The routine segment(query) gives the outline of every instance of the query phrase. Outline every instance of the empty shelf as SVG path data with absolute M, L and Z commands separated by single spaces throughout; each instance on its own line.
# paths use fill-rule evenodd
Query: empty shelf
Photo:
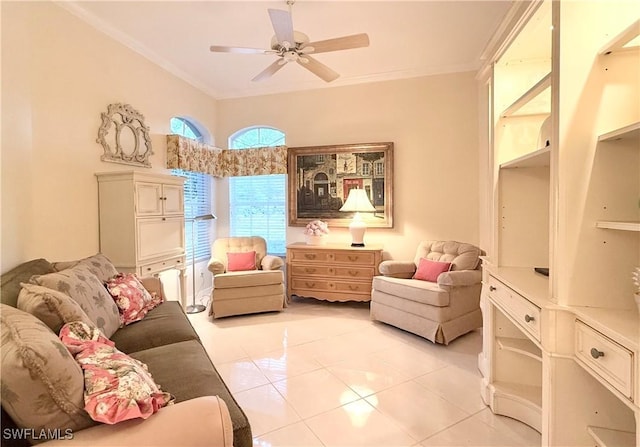
M 609 429 L 600 427 L 588 426 L 587 430 L 596 442 L 598 447 L 632 447 L 636 446 L 636 433 Z
M 619 230 L 640 232 L 640 222 L 622 221 L 597 221 L 596 226 L 597 228 Z
M 548 146 L 504 163 L 500 164 L 500 169 L 509 169 L 520 168 L 535 167 L 550 166 L 550 146 Z
M 504 337 L 497 337 L 496 340 L 501 349 L 518 353 L 529 357 L 539 361 L 542 361 L 541 349 L 528 339 L 524 339 Z

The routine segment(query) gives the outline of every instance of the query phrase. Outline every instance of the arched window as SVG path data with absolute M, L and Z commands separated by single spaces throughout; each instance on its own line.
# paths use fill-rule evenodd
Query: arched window
M 210 221 L 203 221 L 195 222 L 195 247 L 192 247 L 192 218 L 211 213 L 211 178 L 206 174 L 187 171 L 179 169 L 173 169 L 172 174 L 186 177 L 184 189 L 185 227 L 186 259 L 191 263 L 193 250 L 195 250 L 195 260 L 210 258 Z M 171 132 L 206 143 L 212 143 L 211 138 L 206 130 L 192 120 L 180 117 L 173 117 L 170 122 Z
M 286 251 L 286 178 L 284 174 L 234 177 L 229 177 L 230 236 L 261 236 L 266 239 L 269 254 L 284 255 Z M 280 130 L 269 127 L 253 127 L 240 130 L 229 138 L 229 149 L 240 149 L 285 145 L 285 134 Z

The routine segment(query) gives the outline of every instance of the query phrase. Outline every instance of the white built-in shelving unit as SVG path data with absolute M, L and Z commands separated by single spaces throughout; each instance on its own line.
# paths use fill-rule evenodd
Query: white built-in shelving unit
M 640 320 L 634 300 L 631 273 L 640 263 L 640 67 L 640 10 L 632 3 L 619 0 L 584 2 L 538 0 L 515 4 L 493 49 L 491 61 L 478 78 L 487 98 L 488 143 L 489 176 L 492 181 L 489 247 L 484 267 L 481 303 L 484 321 L 483 348 L 478 364 L 483 374 L 482 397 L 495 413 L 515 418 L 540 431 L 543 445 L 640 446 Z M 536 273 L 533 267 L 549 267 L 549 277 Z

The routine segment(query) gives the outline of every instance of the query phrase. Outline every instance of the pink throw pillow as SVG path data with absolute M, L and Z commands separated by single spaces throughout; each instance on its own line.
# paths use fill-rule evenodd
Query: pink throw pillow
M 421 258 L 416 272 L 413 277 L 415 279 L 433 282 L 436 282 L 439 275 L 442 273 L 449 271 L 451 267 L 451 263 L 447 262 L 432 261 L 425 258 Z
M 85 409 L 93 420 L 109 424 L 113 424 L 123 421 L 136 418 L 146 419 L 161 408 L 172 403 L 174 399 L 172 395 L 162 391 L 154 381 L 145 364 L 117 350 L 111 341 L 103 338 L 97 329 L 82 322 L 75 322 L 64 325 L 60 332 L 60 339 L 71 351 L 84 372 L 85 386 L 84 395 Z
M 106 286 L 109 292 L 114 299 L 120 312 L 121 322 L 125 325 L 138 321 L 144 318 L 147 312 L 159 305 L 163 300 L 154 293 L 152 295 L 147 291 L 134 273 L 121 273 L 110 279 L 106 282 Z
M 231 272 L 235 271 L 239 271 L 256 270 L 256 251 L 250 251 L 248 252 L 241 252 L 237 253 L 229 252 L 227 254 L 228 266 L 227 271 Z

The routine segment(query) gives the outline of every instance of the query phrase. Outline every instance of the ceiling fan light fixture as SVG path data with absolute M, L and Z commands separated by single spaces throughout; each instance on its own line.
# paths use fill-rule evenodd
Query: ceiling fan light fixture
M 269 78 L 288 62 L 295 62 L 327 82 L 331 82 L 339 77 L 339 74 L 309 55 L 311 53 L 323 53 L 369 46 L 369 39 L 367 34 L 363 33 L 318 41 L 311 42 L 306 34 L 294 30 L 291 10 L 296 0 L 286 0 L 289 11 L 277 9 L 267 9 L 275 34 L 271 40 L 271 49 L 264 50 L 249 48 L 220 46 L 216 45 L 209 47 L 212 52 L 259 54 L 273 54 L 280 57 L 264 70 L 252 79 L 252 81 L 261 81 Z
M 283 53 L 283 58 L 288 62 L 293 62 L 297 60 L 299 56 L 298 56 L 297 52 L 293 51 L 288 51 Z

